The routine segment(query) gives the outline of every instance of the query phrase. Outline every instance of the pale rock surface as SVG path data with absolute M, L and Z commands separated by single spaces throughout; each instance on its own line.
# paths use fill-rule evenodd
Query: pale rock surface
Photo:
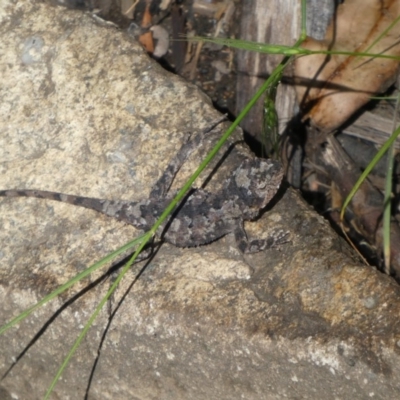
M 87 390 L 91 399 L 321 399 L 395 399 L 400 397 L 400 290 L 392 279 L 359 264 L 346 244 L 292 190 L 285 190 L 259 221 L 245 225 L 250 235 L 260 237 L 277 228 L 290 231 L 290 244 L 245 258 L 237 250 L 231 235 L 200 248 L 180 249 L 164 244 L 133 286 L 135 268 L 128 273 L 110 306 L 114 309 L 124 292 L 130 289 L 109 325 L 109 309 L 104 309 L 64 373 L 53 394 L 54 399 L 83 399 Z M 0 21 L 0 133 L 0 188 L 39 188 L 91 196 L 137 200 L 147 196 L 151 187 L 188 133 L 216 118 L 208 99 L 195 88 L 161 69 L 124 33 L 112 27 L 99 25 L 89 14 L 27 1 L 1 1 Z M 25 198 L 0 200 L 0 320 L 2 324 L 88 266 L 137 235 L 139 231 L 97 213 L 58 203 Z M 41 399 L 73 341 L 110 284 L 110 279 L 97 284 L 76 300 L 74 296 L 101 276 L 96 273 L 0 337 L 0 373 L 4 374 L 16 358 L 23 355 L 0 384 L 0 399 Z M 247 151 L 237 143 L 207 186 L 211 191 Z M 176 183 L 179 187 L 211 147 L 211 137 L 182 171 Z

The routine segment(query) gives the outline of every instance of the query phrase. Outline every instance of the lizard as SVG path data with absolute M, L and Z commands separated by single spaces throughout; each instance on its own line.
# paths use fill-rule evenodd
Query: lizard
M 178 247 L 194 247 L 210 243 L 228 234 L 233 233 L 239 250 L 243 253 L 254 253 L 281 243 L 286 234 L 275 234 L 266 239 L 248 240 L 244 227 L 244 221 L 254 220 L 259 216 L 260 212 L 276 194 L 283 177 L 283 170 L 280 162 L 259 158 L 245 158 L 228 178 L 224 180 L 221 190 L 211 193 L 201 188 L 191 189 L 175 210 L 160 227 L 157 234 L 161 239 Z M 149 230 L 172 199 L 172 195 L 168 196 L 168 191 L 177 172 L 203 138 L 227 117 L 225 116 L 213 122 L 211 126 L 203 130 L 191 140 L 184 143 L 151 190 L 149 197 L 143 201 L 115 200 L 99 199 L 48 191 L 28 189 L 0 190 L 0 197 L 32 197 L 57 201 L 94 210 L 129 224 L 144 231 Z

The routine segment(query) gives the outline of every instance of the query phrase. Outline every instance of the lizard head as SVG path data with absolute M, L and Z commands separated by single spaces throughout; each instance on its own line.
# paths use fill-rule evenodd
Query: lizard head
M 244 209 L 243 214 L 249 218 L 255 218 L 261 209 L 265 207 L 274 196 L 279 189 L 283 176 L 283 170 L 282 166 L 279 162 L 265 159 L 255 158 L 253 159 L 247 159 L 242 162 L 229 179 L 228 193 L 234 194 L 238 197 L 238 201 Z

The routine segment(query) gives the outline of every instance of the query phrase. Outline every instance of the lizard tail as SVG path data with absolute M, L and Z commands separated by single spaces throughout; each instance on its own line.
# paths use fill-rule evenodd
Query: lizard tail
M 0 197 L 29 197 L 52 200 L 61 202 L 94 210 L 112 217 L 117 218 L 119 217 L 118 212 L 123 204 L 124 203 L 130 203 L 125 201 L 113 201 L 102 199 L 97 199 L 54 192 L 38 190 L 0 190 Z

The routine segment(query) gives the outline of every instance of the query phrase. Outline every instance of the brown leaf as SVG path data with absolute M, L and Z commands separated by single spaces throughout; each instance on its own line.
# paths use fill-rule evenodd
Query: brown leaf
M 399 60 L 342 55 L 312 55 L 298 58 L 295 65 L 295 75 L 297 80 L 305 81 L 306 85 L 297 86 L 297 95 L 306 113 L 314 126 L 325 132 L 332 131 L 341 125 L 356 111 L 369 100 L 370 96 L 384 91 L 394 82 Z M 400 23 L 396 23 L 393 28 L 378 40 L 379 36 L 391 25 L 400 14 L 400 0 L 348 0 L 338 7 L 336 17 L 328 29 L 325 40 L 319 42 L 309 37 L 302 46 L 311 50 L 331 50 L 391 55 L 400 56 Z

